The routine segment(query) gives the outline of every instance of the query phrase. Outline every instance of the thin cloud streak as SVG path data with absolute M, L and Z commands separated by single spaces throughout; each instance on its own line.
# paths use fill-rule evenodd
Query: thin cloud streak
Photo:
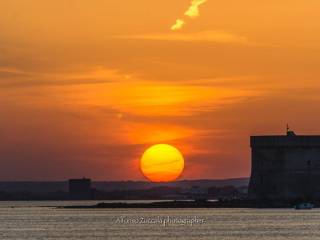
M 233 43 L 248 44 L 249 42 L 247 38 L 243 36 L 221 31 L 201 31 L 203 32 L 188 33 L 184 33 L 168 34 L 164 33 L 154 34 L 144 34 L 140 35 L 122 36 L 117 36 L 114 38 L 127 39 L 136 39 L 147 40 L 168 41 L 172 41 L 195 42 L 204 42 L 227 43 Z
M 98 66 L 90 69 L 86 71 L 81 71 L 77 72 L 73 71 L 67 72 L 53 72 L 43 73 L 39 72 L 25 71 L 15 68 L 8 68 L 0 67 L 0 87 L 7 88 L 24 88 L 28 87 L 49 86 L 79 85 L 103 84 L 107 84 L 113 82 L 121 80 L 127 80 L 131 77 L 128 75 L 123 75 L 119 74 L 117 70 L 111 69 L 106 69 L 102 67 Z

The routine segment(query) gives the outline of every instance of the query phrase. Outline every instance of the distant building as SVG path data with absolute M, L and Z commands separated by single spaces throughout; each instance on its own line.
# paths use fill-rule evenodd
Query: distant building
M 75 200 L 88 200 L 93 199 L 93 191 L 91 187 L 91 179 L 84 178 L 82 179 L 70 179 L 69 182 L 69 198 Z
M 271 200 L 312 200 L 316 199 L 320 200 L 320 136 L 299 136 L 288 129 L 287 135 L 281 136 L 251 136 L 252 162 L 252 169 L 248 195 L 250 199 Z

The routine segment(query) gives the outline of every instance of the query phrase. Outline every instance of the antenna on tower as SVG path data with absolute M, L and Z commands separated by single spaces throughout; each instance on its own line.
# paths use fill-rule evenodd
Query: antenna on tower
M 287 136 L 296 136 L 296 133 L 295 135 L 294 131 L 291 130 L 289 126 L 289 124 L 287 124 Z

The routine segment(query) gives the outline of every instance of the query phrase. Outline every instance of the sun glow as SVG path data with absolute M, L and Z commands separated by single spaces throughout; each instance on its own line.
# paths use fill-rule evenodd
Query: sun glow
M 140 167 L 142 172 L 146 178 L 153 182 L 170 182 L 175 180 L 182 174 L 184 167 L 184 159 L 180 151 L 174 147 L 170 145 L 164 144 L 157 144 L 147 149 L 144 153 L 141 159 L 140 163 Z

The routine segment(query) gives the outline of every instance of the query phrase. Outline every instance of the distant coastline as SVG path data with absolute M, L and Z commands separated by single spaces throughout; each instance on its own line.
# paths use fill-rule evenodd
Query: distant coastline
M 255 201 L 244 199 L 238 200 L 240 199 L 232 200 L 218 200 L 214 201 L 198 200 L 191 200 L 189 201 L 185 200 L 171 201 L 149 202 L 150 203 L 143 202 L 139 203 L 139 202 L 132 203 L 120 202 L 107 203 L 103 202 L 93 205 L 87 205 L 79 206 L 81 205 L 68 206 L 64 206 L 59 208 L 72 209 L 121 209 L 140 208 L 144 209 L 153 208 L 166 208 L 170 209 L 172 208 L 176 209 L 183 208 L 292 208 L 300 202 L 292 202 L 270 201 Z M 314 203 L 315 207 L 320 207 L 320 203 Z
M 155 183 L 143 181 L 93 181 L 83 188 L 81 186 L 81 196 L 76 196 L 70 194 L 69 181 L 45 182 L 34 182 L 30 181 L 20 182 L 0 182 L 0 201 L 30 201 L 34 200 L 39 201 L 64 200 L 98 200 L 100 201 L 109 200 L 177 200 L 194 199 L 194 195 L 201 195 L 206 194 L 208 199 L 217 199 L 223 197 L 241 197 L 246 194 L 249 178 L 238 178 L 234 179 L 209 180 L 183 180 L 166 183 Z

